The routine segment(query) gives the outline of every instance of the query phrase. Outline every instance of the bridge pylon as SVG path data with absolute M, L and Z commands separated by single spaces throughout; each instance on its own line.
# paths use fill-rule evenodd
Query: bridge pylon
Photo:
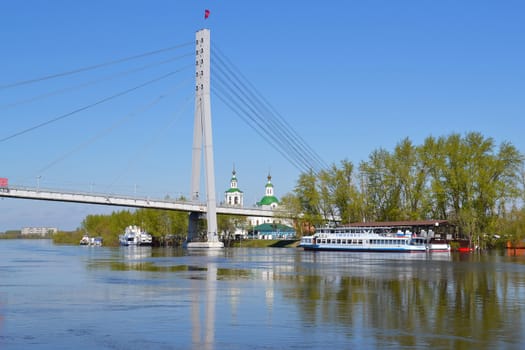
M 204 147 L 204 158 L 206 193 L 206 202 L 207 208 L 206 212 L 207 224 L 206 241 L 200 240 L 198 222 L 200 216 L 200 212 L 191 212 L 189 216 L 189 224 L 187 241 L 185 245 L 188 248 L 224 248 L 224 243 L 219 241 L 218 236 L 216 206 L 213 150 L 210 93 L 210 62 L 211 56 L 210 37 L 210 33 L 209 29 L 202 29 L 196 32 L 196 74 L 195 97 L 194 128 L 192 155 L 192 169 L 191 192 L 192 201 L 199 201 L 201 170 L 201 158 Z

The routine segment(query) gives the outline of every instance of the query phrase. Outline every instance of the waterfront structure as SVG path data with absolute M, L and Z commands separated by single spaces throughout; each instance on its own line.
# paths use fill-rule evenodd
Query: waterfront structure
M 289 226 L 279 223 L 266 223 L 253 227 L 253 230 L 249 234 L 250 238 L 257 239 L 291 239 L 295 238 L 296 234 L 295 229 Z
M 54 234 L 58 232 L 58 228 L 54 227 L 25 227 L 21 229 L 21 235 L 39 235 L 43 237 L 45 236 Z
M 364 226 L 371 227 L 391 227 L 400 230 L 409 230 L 419 236 L 430 239 L 439 239 L 449 241 L 459 239 L 456 226 L 447 220 L 426 219 L 428 220 L 417 220 L 395 221 L 369 222 L 357 222 L 348 224 L 345 226 L 356 227 L 360 227 Z

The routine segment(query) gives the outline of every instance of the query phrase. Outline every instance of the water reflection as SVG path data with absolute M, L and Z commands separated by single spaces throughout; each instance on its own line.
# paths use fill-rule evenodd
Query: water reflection
M 205 297 L 205 305 L 204 320 L 201 320 L 200 311 L 202 293 L 193 293 L 192 314 L 192 341 L 194 348 L 209 349 L 213 349 L 215 334 L 215 317 L 216 289 L 217 269 L 215 264 L 208 264 L 207 269 L 205 288 L 206 292 Z M 194 281 L 193 284 L 193 289 L 198 290 L 203 286 Z M 204 332 L 201 331 L 201 323 L 204 323 Z
M 10 247 L 0 245 L 0 343 L 1 349 L 40 348 L 69 348 L 73 345 L 79 349 L 99 348 L 270 349 L 295 348 L 319 349 L 332 348 L 401 348 L 464 349 L 525 348 L 525 257 L 502 254 L 381 254 L 323 252 L 318 253 L 292 249 L 225 249 L 220 252 L 179 250 L 171 248 L 132 247 L 92 249 L 77 247 L 38 246 L 33 250 L 30 245 L 13 242 Z
M 137 249 L 120 250 L 108 259 L 91 260 L 88 265 L 90 269 L 108 269 L 112 271 L 135 271 L 143 273 L 172 274 L 190 281 L 191 299 L 191 342 L 194 349 L 213 349 L 216 345 L 217 308 L 218 290 L 228 295 L 231 316 L 235 319 L 241 309 L 246 308 L 246 290 L 237 283 L 243 280 L 259 281 L 262 287 L 261 296 L 268 324 L 282 322 L 275 317 L 276 300 L 282 296 L 291 305 L 297 305 L 300 323 L 297 327 L 311 327 L 338 330 L 344 334 L 348 341 L 371 347 L 430 347 L 439 349 L 458 348 L 489 348 L 512 344 L 525 344 L 522 336 L 525 287 L 525 271 L 522 265 L 503 266 L 482 255 L 441 253 L 423 254 L 405 254 L 305 252 L 293 250 L 248 250 L 197 251 L 157 250 L 146 247 L 132 247 Z M 226 291 L 218 284 L 226 282 L 231 286 Z M 368 340 L 359 339 L 365 332 L 370 336 Z
M 415 255 L 405 256 L 384 256 L 362 255 L 357 256 L 312 255 L 304 257 L 299 275 L 287 277 L 294 282 L 295 288 L 286 294 L 291 300 L 309 300 L 302 304 L 303 317 L 317 324 L 323 319 L 352 328 L 376 329 L 376 340 L 385 345 L 418 346 L 427 344 L 435 348 L 483 347 L 488 344 L 498 345 L 501 340 L 509 341 L 508 334 L 516 334 L 517 338 L 510 341 L 523 344 L 522 333 L 523 302 L 518 302 L 524 295 L 524 275 L 502 269 L 492 262 L 482 261 L 451 264 L 449 259 L 435 260 L 433 256 L 422 259 L 411 259 Z M 467 261 L 473 257 L 458 256 Z M 333 267 L 321 266 L 333 262 Z M 344 273 L 341 268 L 343 264 L 347 269 Z

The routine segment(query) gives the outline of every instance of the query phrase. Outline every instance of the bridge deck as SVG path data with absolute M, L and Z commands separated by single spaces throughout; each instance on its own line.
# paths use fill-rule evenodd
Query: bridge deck
M 206 204 L 187 201 L 164 200 L 117 195 L 111 195 L 92 193 L 70 192 L 59 190 L 42 189 L 34 188 L 10 187 L 0 189 L 0 197 L 53 201 L 83 203 L 99 205 L 107 205 L 127 207 L 165 209 L 178 211 L 206 213 Z M 255 208 L 235 208 L 231 207 L 217 206 L 217 214 L 224 214 L 246 216 L 275 217 L 276 213 L 274 211 Z

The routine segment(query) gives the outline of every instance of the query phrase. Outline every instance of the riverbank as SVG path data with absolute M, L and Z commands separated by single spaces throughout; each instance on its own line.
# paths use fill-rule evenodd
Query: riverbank
M 259 240 L 251 239 L 249 240 L 233 241 L 230 247 L 256 248 L 290 248 L 297 247 L 300 241 L 301 240 Z
M 230 247 L 257 248 L 282 248 L 297 247 L 300 241 L 299 239 L 291 240 L 270 240 L 248 239 L 236 240 L 225 241 L 225 246 Z M 60 232 L 50 237 L 55 244 L 78 245 L 83 235 L 79 230 L 74 232 Z M 185 238 L 184 236 L 170 236 L 169 239 L 165 237 L 159 237 L 153 236 L 153 246 L 181 246 Z M 111 236 L 103 236 L 103 246 L 119 246 L 118 238 Z

